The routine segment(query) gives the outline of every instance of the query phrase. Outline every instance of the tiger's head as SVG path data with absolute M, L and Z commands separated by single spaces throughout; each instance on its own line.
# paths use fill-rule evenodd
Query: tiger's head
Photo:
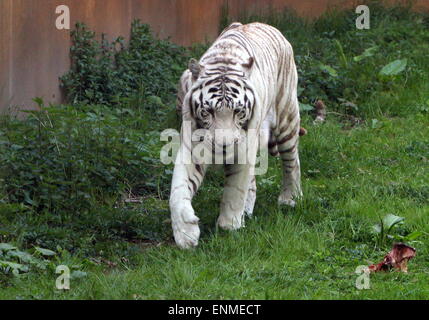
M 230 60 L 226 63 L 222 60 L 217 60 L 213 63 L 208 62 L 204 65 L 199 64 L 195 59 L 191 59 L 188 66 L 192 76 L 192 86 L 189 92 L 188 101 L 189 110 L 191 117 L 195 120 L 197 129 L 204 129 L 208 134 L 204 136 L 204 142 L 219 145 L 225 147 L 232 144 L 237 144 L 243 141 L 245 137 L 249 122 L 252 116 L 255 103 L 255 94 L 251 85 L 248 80 L 254 62 L 254 58 L 249 58 L 248 63 L 235 63 Z

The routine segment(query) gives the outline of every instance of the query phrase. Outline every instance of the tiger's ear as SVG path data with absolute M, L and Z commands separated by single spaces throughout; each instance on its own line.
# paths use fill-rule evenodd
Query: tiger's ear
M 252 67 L 254 63 L 254 58 L 252 57 L 250 57 L 248 61 L 248 62 L 242 64 L 242 66 L 248 70 L 249 71 Z
M 191 71 L 193 80 L 195 80 L 198 78 L 201 71 L 202 67 L 196 59 L 192 58 L 191 58 L 188 64 L 188 69 Z

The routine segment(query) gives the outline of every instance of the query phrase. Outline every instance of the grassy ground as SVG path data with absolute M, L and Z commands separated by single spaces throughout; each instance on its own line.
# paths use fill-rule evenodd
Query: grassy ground
M 429 207 L 428 170 L 429 118 L 419 114 L 403 118 L 380 118 L 377 128 L 365 124 L 345 131 L 336 120 L 332 119 L 325 124 L 316 127 L 306 122 L 309 134 L 301 140 L 301 156 L 303 167 L 303 184 L 305 197 L 296 209 L 279 209 L 275 204 L 279 184 L 278 165 L 271 166 L 269 173 L 258 181 L 259 194 L 254 218 L 248 221 L 245 229 L 235 232 L 225 232 L 212 229 L 215 221 L 220 190 L 211 184 L 205 185 L 197 197 L 196 208 L 202 218 L 205 231 L 200 247 L 194 250 L 182 251 L 168 244 L 141 250 L 134 262 L 130 265 L 125 260 L 116 267 L 96 266 L 69 255 L 59 258 L 58 264 L 75 265 L 84 264 L 87 277 L 71 281 L 71 290 L 63 294 L 54 289 L 56 275 L 51 273 L 42 275 L 35 274 L 15 279 L 12 286 L 0 291 L 0 298 L 119 299 L 235 299 L 425 299 L 429 298 L 428 219 Z M 405 223 L 395 234 L 406 234 L 413 231 L 422 231 L 426 235 L 413 244 L 417 250 L 417 256 L 409 264 L 409 275 L 396 272 L 371 275 L 371 290 L 359 290 L 355 288 L 355 267 L 382 259 L 389 246 L 376 247 L 377 236 L 371 234 L 371 226 L 378 222 L 378 217 L 390 213 L 405 217 Z
M 246 19 L 262 20 L 278 27 L 293 44 L 300 74 L 300 102 L 311 105 L 315 99 L 324 99 L 329 111 L 326 123 L 313 125 L 313 114 L 303 111 L 303 125 L 309 133 L 301 139 L 300 151 L 304 197 L 295 209 L 279 208 L 276 203 L 280 185 L 280 162 L 271 157 L 269 173 L 258 178 L 258 195 L 254 217 L 247 220 L 245 228 L 234 233 L 215 229 L 222 188 L 221 172 L 210 172 L 194 201 L 194 207 L 201 220 L 202 238 L 198 249 L 187 251 L 178 250 L 173 244 L 168 209 L 168 194 L 172 167 L 159 164 L 159 131 L 175 125 L 172 98 L 156 97 L 156 82 L 149 96 L 128 98 L 122 103 L 109 106 L 88 105 L 51 107 L 46 109 L 50 115 L 36 113 L 24 122 L 1 118 L 0 141 L 0 158 L 5 164 L 0 171 L 0 242 L 15 245 L 17 249 L 0 249 L 0 299 L 429 299 L 429 60 L 427 56 L 429 36 L 427 16 L 414 15 L 403 9 L 385 9 L 377 7 L 372 10 L 372 29 L 366 32 L 354 30 L 354 13 L 328 15 L 310 24 L 286 14 Z M 355 286 L 357 267 L 381 261 L 394 241 L 403 241 L 416 248 L 417 256 L 409 262 L 409 273 L 389 272 L 370 275 L 370 290 L 358 290 Z M 62 264 L 72 269 L 71 290 L 64 292 L 55 289 L 55 267 Z M 373 228 L 387 213 L 406 218 L 386 235 L 374 232 Z M 395 75 L 379 75 L 382 66 L 399 59 L 407 59 L 406 69 Z M 3 261 L 21 263 L 18 276 L 11 275 L 11 265 Z M 354 59 L 375 46 L 368 56 Z M 126 202 L 132 197 L 140 199 L 142 203 Z M 41 250 L 35 247 L 51 249 L 55 254 Z

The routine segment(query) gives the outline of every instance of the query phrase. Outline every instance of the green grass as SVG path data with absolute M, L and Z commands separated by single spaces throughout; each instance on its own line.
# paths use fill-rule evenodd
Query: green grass
M 302 125 L 309 133 L 300 140 L 300 153 L 304 197 L 295 208 L 280 208 L 276 205 L 281 182 L 280 161 L 271 157 L 268 174 L 258 177 L 258 196 L 253 219 L 246 220 L 246 227 L 234 233 L 215 229 L 223 183 L 221 172 L 210 171 L 193 203 L 201 222 L 202 237 L 198 249 L 181 251 L 173 243 L 169 217 L 168 198 L 172 167 L 160 164 L 158 158 L 160 147 L 159 132 L 168 127 L 177 127 L 174 111 L 174 97 L 149 96 L 135 92 L 111 105 L 53 106 L 45 109 L 50 114 L 36 113 L 23 122 L 8 118 L 0 119 L 0 242 L 13 244 L 22 251 L 35 255 L 34 246 L 52 249 L 57 255 L 46 259 L 46 268 L 30 266 L 29 271 L 16 276 L 3 268 L 0 272 L 0 299 L 429 299 L 429 101 L 428 16 L 411 13 L 405 8 L 386 9 L 374 4 L 372 8 L 372 29 L 364 32 L 354 29 L 354 12 L 332 13 L 309 24 L 286 12 L 243 19 L 264 21 L 279 28 L 293 44 L 300 75 L 300 101 L 307 104 L 323 98 L 329 111 L 326 123 L 314 125 L 312 113 L 303 112 Z M 409 274 L 393 272 L 371 274 L 370 290 L 356 290 L 356 267 L 381 261 L 393 242 L 417 230 L 422 236 L 406 243 L 416 248 L 417 256 L 409 262 Z M 55 267 L 62 264 L 87 273 L 71 280 L 71 289 L 67 293 L 55 289 Z M 372 229 L 387 213 L 406 218 L 404 223 L 394 228 L 389 239 L 373 233 Z M 380 68 L 397 59 L 408 59 L 407 67 L 402 73 L 386 78 L 378 76 Z M 380 46 L 374 54 L 357 63 L 353 58 L 374 45 Z M 336 77 L 320 68 L 320 63 L 336 70 Z M 124 202 L 131 195 L 140 199 L 142 203 Z M 339 43 L 347 63 L 341 65 Z M 194 47 L 194 52 L 205 51 L 203 45 Z M 14 262 L 26 263 L 16 256 Z
M 120 262 L 118 267 L 97 266 L 69 255 L 58 259 L 57 264 L 80 265 L 88 274 L 87 278 L 71 280 L 71 290 L 63 294 L 54 288 L 56 275 L 52 273 L 23 275 L 13 280 L 11 286 L 0 291 L 0 298 L 83 299 L 299 299 L 429 299 L 429 223 L 428 153 L 429 121 L 427 116 L 417 114 L 404 118 L 380 119 L 380 127 L 375 129 L 366 124 L 345 131 L 334 118 L 321 125 L 314 127 L 306 117 L 304 123 L 310 133 L 301 140 L 301 150 L 304 198 L 295 209 L 280 209 L 275 203 L 279 187 L 279 164 L 274 162 L 262 184 L 259 178 L 257 205 L 254 218 L 247 221 L 247 227 L 236 232 L 225 232 L 213 229 L 219 192 L 210 193 L 211 184 L 204 185 L 196 200 L 196 208 L 203 221 L 204 232 L 200 246 L 196 250 L 182 251 L 169 244 L 143 249 L 137 253 L 132 263 Z M 417 255 L 409 264 L 409 274 L 395 272 L 371 275 L 371 290 L 355 289 L 356 267 L 381 260 L 391 244 L 381 248 L 376 246 L 371 226 L 387 213 L 392 213 L 406 218 L 402 232 L 422 231 L 426 234 L 416 242 Z

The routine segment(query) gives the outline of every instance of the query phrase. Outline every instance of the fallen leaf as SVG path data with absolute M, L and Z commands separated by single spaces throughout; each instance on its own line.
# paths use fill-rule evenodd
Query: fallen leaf
M 401 243 L 395 243 L 391 251 L 385 256 L 382 262 L 369 266 L 369 271 L 372 272 L 383 271 L 387 271 L 393 268 L 406 273 L 408 269 L 407 265 L 408 261 L 414 257 L 416 253 L 415 249 L 405 244 Z

